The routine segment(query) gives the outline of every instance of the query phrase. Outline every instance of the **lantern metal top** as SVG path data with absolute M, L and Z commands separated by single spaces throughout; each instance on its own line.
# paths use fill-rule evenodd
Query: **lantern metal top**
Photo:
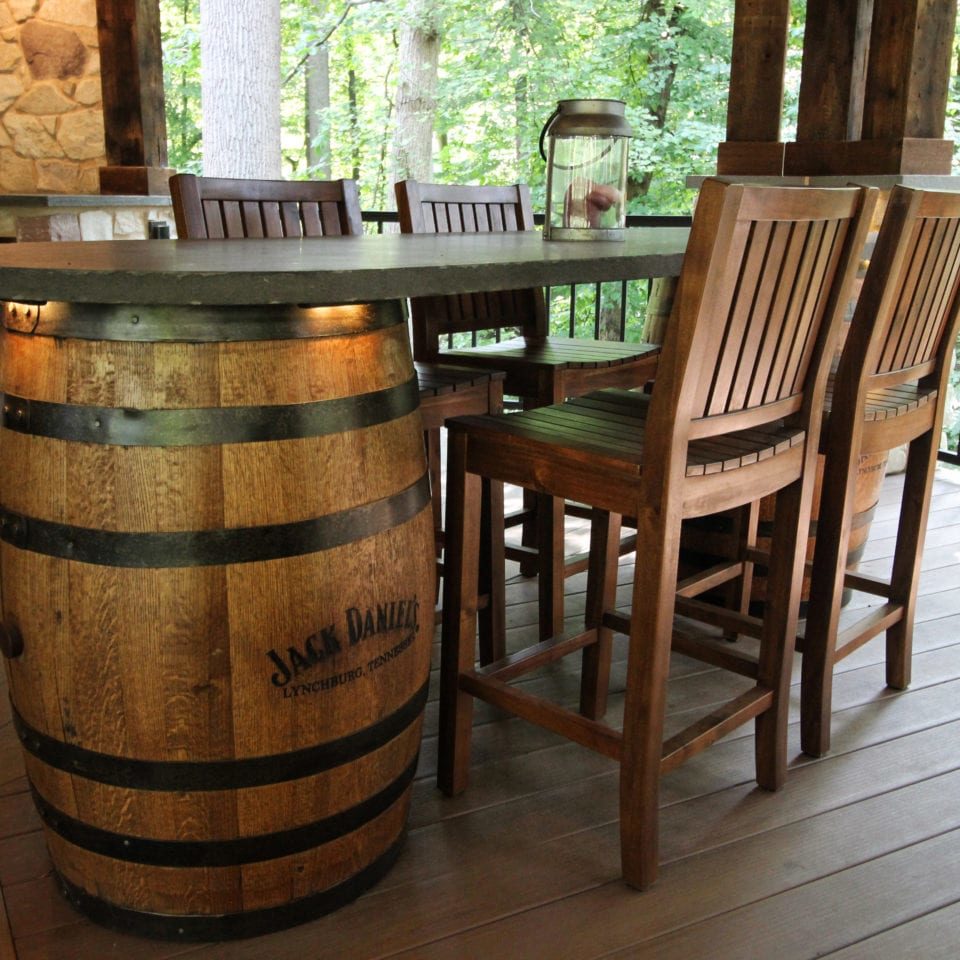
M 624 115 L 625 107 L 624 101 L 615 99 L 576 99 L 558 101 L 557 109 L 545 128 L 546 135 L 553 137 L 590 136 L 632 137 L 632 130 Z

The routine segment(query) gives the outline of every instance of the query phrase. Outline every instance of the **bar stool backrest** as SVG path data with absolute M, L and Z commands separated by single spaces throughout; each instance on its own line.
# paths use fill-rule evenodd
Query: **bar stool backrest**
M 329 181 L 292 181 L 199 177 L 192 174 L 176 174 L 169 180 L 178 236 L 185 239 L 222 239 L 345 236 L 361 235 L 362 221 L 356 182 L 348 179 Z
M 529 187 L 524 184 L 505 186 L 442 185 L 406 180 L 395 184 L 401 232 L 419 234 L 488 233 L 533 230 L 534 222 Z M 442 338 L 449 334 L 510 328 L 529 338 L 541 339 L 547 336 L 545 304 L 542 289 L 538 287 L 498 292 L 415 298 L 411 302 L 415 360 L 436 359 Z
M 862 365 L 864 373 L 872 382 L 867 386 L 888 387 L 921 379 L 939 370 L 951 346 L 949 335 L 957 313 L 960 284 L 960 193 L 918 191 L 898 185 L 894 188 L 884 216 L 890 220 L 883 239 L 896 237 L 897 242 L 877 244 L 858 306 L 842 364 L 853 373 L 852 365 Z M 896 225 L 904 234 L 892 229 Z M 888 279 L 882 285 L 884 272 Z M 881 271 L 881 258 L 886 269 Z
M 828 365 L 821 362 L 825 351 L 834 351 L 844 305 L 834 302 L 845 284 L 833 282 L 837 271 L 854 269 L 865 228 L 856 215 L 868 195 L 851 188 L 827 189 L 753 186 L 708 180 L 703 186 L 660 361 L 647 430 L 647 444 L 661 437 L 665 456 L 685 457 L 684 442 L 745 430 L 788 417 L 806 428 L 818 429 Z

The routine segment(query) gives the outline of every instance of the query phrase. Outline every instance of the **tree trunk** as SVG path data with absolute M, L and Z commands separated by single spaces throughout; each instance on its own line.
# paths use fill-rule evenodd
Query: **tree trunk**
M 279 0 L 201 0 L 201 91 L 203 106 L 203 173 L 208 176 L 259 178 L 279 178 L 281 170 L 280 137 L 280 19 Z
M 661 50 L 651 50 L 647 55 L 647 61 L 651 69 L 661 69 L 662 73 L 659 86 L 644 105 L 653 122 L 654 128 L 659 131 L 664 131 L 674 83 L 678 67 L 676 59 L 665 59 Z M 646 195 L 652 181 L 653 171 L 645 171 L 640 178 L 630 177 L 628 181 L 628 201 Z M 648 0 L 641 9 L 641 19 L 651 20 L 656 16 L 665 17 L 668 12 L 664 0 Z M 670 9 L 667 24 L 671 29 L 678 30 L 683 8 L 681 4 L 677 4 Z
M 360 139 L 359 112 L 357 86 L 357 74 L 352 62 L 352 44 L 351 46 L 351 65 L 348 70 L 348 81 L 347 86 L 348 94 L 349 128 L 351 132 L 352 153 L 351 164 L 351 178 L 359 181 L 361 160 Z
M 516 125 L 514 139 L 515 156 L 518 174 L 525 169 L 530 152 L 529 123 L 530 106 L 529 101 L 529 88 L 527 74 L 523 72 L 518 74 L 514 82 L 514 105 Z M 528 18 L 533 13 L 531 5 L 523 0 L 511 0 L 511 12 L 514 28 L 515 42 L 520 49 L 524 58 L 532 56 L 533 52 L 530 37 Z
M 436 0 L 410 0 L 400 32 L 398 58 L 399 68 L 397 89 L 395 134 L 394 138 L 392 166 L 394 181 L 409 178 L 427 181 L 432 178 L 432 143 L 435 112 L 439 49 L 440 43 Z
M 306 140 L 307 163 L 311 176 L 320 179 L 329 179 L 331 175 L 331 146 L 329 126 L 325 121 L 325 114 L 329 111 L 330 101 L 329 51 L 327 44 L 322 44 L 313 51 L 306 61 L 305 70 Z

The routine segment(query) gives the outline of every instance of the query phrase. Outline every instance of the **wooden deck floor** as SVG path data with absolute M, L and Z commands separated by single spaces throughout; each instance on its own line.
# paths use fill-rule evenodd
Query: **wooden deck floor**
M 225 944 L 170 944 L 113 934 L 79 917 L 58 895 L 30 799 L 3 689 L 0 712 L 0 960 L 157 960 L 179 956 L 198 960 L 364 960 L 368 958 L 510 958 L 551 960 L 624 957 L 729 960 L 829 957 L 840 960 L 960 957 L 960 479 L 944 472 L 937 481 L 919 604 L 913 686 L 902 694 L 883 687 L 882 642 L 875 641 L 841 664 L 835 687 L 834 750 L 817 762 L 799 755 L 797 727 L 791 727 L 791 772 L 786 789 L 775 795 L 758 790 L 752 779 L 752 738 L 747 731 L 733 735 L 667 777 L 662 788 L 662 874 L 654 888 L 640 895 L 618 880 L 617 779 L 613 763 L 520 722 L 479 707 L 474 738 L 475 769 L 470 789 L 456 801 L 443 798 L 433 786 L 437 715 L 431 698 L 406 850 L 386 878 L 355 903 L 328 917 L 271 936 Z M 724 693 L 732 679 L 677 656 L 670 694 L 670 723 L 680 724 L 686 711 Z M 865 557 L 866 569 L 880 570 L 888 563 L 900 478 L 887 478 Z M 531 633 L 533 584 L 515 580 L 509 591 L 510 644 L 519 646 Z M 576 685 L 571 665 L 531 681 L 572 700 Z M 573 580 L 567 613 L 582 609 L 582 580 Z M 622 704 L 622 669 L 614 672 L 612 713 Z M 628 582 L 633 568 L 624 563 L 621 582 Z

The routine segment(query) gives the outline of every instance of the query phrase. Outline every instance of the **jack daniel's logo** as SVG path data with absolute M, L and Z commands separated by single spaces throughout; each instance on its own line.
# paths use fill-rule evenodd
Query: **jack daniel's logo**
M 391 600 L 364 608 L 352 607 L 345 610 L 342 624 L 331 623 L 306 638 L 301 645 L 292 645 L 281 651 L 270 649 L 265 653 L 275 670 L 270 679 L 274 686 L 283 689 L 285 698 L 328 690 L 351 682 L 385 665 L 409 647 L 419 630 L 419 600 L 414 598 Z M 316 668 L 332 661 L 343 649 L 344 642 L 351 649 L 372 638 L 395 631 L 403 631 L 403 637 L 392 647 L 374 656 L 368 661 L 349 670 L 314 678 Z

